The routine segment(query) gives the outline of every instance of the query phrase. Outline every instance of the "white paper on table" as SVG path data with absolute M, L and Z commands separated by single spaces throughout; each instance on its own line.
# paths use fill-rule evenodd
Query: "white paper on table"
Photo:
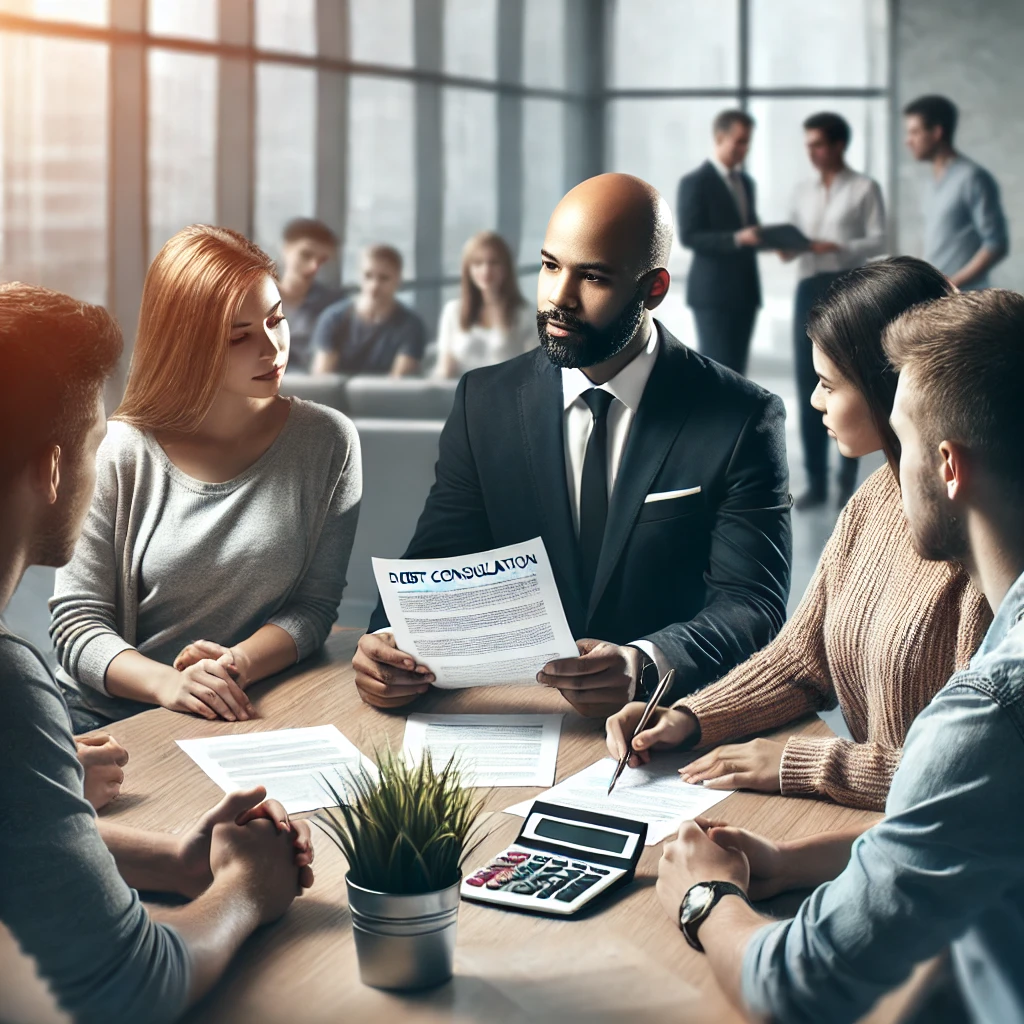
M 731 794 L 732 790 L 720 790 L 684 783 L 678 773 L 682 763 L 675 759 L 661 759 L 635 769 L 626 768 L 609 796 L 607 790 L 617 763 L 613 758 L 606 758 L 591 765 L 534 798 L 568 807 L 597 812 L 648 823 L 646 845 L 653 845 L 674 834 L 683 820 L 691 820 Z M 534 800 L 527 800 L 506 809 L 506 813 L 527 817 Z
M 414 714 L 407 718 L 404 745 L 409 765 L 419 764 L 425 750 L 429 750 L 435 767 L 441 767 L 455 754 L 468 785 L 483 787 L 519 786 L 550 786 L 554 781 L 562 716 L 558 714 L 464 714 L 452 715 Z
M 375 577 L 397 646 L 431 669 L 440 688 L 536 683 L 537 672 L 551 659 L 578 656 L 578 650 L 568 625 L 543 541 L 537 539 L 475 554 L 439 559 L 372 559 Z
M 260 785 L 266 787 L 268 797 L 280 801 L 289 814 L 336 805 L 324 783 L 324 779 L 343 796 L 353 774 L 358 774 L 361 764 L 375 780 L 377 768 L 333 725 L 239 734 L 177 741 L 179 745 L 225 793 Z

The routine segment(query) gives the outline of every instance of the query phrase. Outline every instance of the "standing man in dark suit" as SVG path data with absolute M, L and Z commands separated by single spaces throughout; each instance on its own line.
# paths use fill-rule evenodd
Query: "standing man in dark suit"
M 700 353 L 745 374 L 751 337 L 761 298 L 756 248 L 760 240 L 753 179 L 740 169 L 750 147 L 755 120 L 742 110 L 725 110 L 713 122 L 714 151 L 712 157 L 680 180 L 677 209 L 682 245 L 694 251 L 687 282 L 687 304 L 693 309 Z
M 544 665 L 537 681 L 560 690 L 581 713 L 603 716 L 649 691 L 660 673 L 674 667 L 677 676 L 668 701 L 710 682 L 768 642 L 784 622 L 790 575 L 791 539 L 783 406 L 779 398 L 685 347 L 651 317 L 670 286 L 666 265 L 672 238 L 671 211 L 654 188 L 632 175 L 604 174 L 580 183 L 559 203 L 549 223 L 541 255 L 537 316 L 541 349 L 463 376 L 441 438 L 435 481 L 405 558 L 453 557 L 542 536 L 579 655 Z M 430 687 L 430 672 L 396 647 L 380 604 L 352 662 L 362 698 L 379 707 L 400 707 Z

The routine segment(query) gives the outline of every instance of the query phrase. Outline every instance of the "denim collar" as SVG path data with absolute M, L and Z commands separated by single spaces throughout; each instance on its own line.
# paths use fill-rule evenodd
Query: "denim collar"
M 1024 573 L 1012 585 L 1003 600 L 977 652 L 976 658 L 985 655 L 1000 645 L 1006 637 L 1024 618 Z

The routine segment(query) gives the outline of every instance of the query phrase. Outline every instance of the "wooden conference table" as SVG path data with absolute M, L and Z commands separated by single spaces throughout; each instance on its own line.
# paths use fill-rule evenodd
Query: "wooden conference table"
M 656 899 L 654 886 L 661 846 L 646 848 L 633 884 L 577 919 L 560 920 L 513 913 L 463 901 L 460 910 L 455 979 L 429 993 L 397 994 L 374 990 L 360 984 L 346 900 L 344 858 L 324 835 L 314 828 L 316 885 L 277 924 L 261 930 L 247 944 L 225 978 L 186 1019 L 221 1024 L 339 1024 L 354 1020 L 490 1022 L 639 1020 L 643 1021 L 730 1022 L 740 1020 L 717 986 L 703 956 L 691 951 Z M 387 743 L 400 750 L 405 718 L 365 707 L 355 690 L 350 662 L 360 630 L 335 631 L 322 654 L 288 674 L 254 686 L 249 694 L 262 717 L 247 723 L 213 723 L 158 708 L 117 723 L 107 730 L 129 749 L 130 760 L 121 796 L 102 813 L 123 824 L 179 832 L 222 797 L 219 789 L 175 743 L 176 739 L 333 723 L 366 754 Z M 414 706 L 420 712 L 564 712 L 557 767 L 559 782 L 604 755 L 603 723 L 579 717 L 557 693 L 540 687 L 431 693 Z M 776 837 L 795 837 L 878 818 L 874 814 L 843 808 L 822 801 L 735 793 L 713 809 L 714 817 Z M 537 788 L 495 789 L 488 802 L 490 835 L 469 866 L 474 868 L 514 839 L 523 819 L 501 813 L 502 808 L 538 794 Z M 920 994 L 929 971 L 922 968 L 906 986 L 880 1003 L 868 1019 L 874 1022 L 903 1020 Z M 829 734 L 824 723 L 814 720 L 798 727 L 808 734 Z

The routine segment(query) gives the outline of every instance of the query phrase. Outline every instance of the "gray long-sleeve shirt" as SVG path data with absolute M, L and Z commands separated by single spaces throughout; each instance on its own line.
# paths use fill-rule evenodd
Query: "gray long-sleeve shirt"
M 985 248 L 1001 259 L 1007 254 L 1009 245 L 1007 224 L 1000 200 L 999 187 L 991 174 L 973 161 L 958 154 L 947 166 L 940 179 L 931 178 L 924 188 L 923 201 L 924 225 L 924 258 L 947 276 L 951 276 L 963 268 L 981 248 Z M 990 286 L 987 272 L 964 286 L 965 289 L 978 289 Z
M 176 1019 L 185 1009 L 191 969 L 188 952 L 176 930 L 151 920 L 135 891 L 124 882 L 97 829 L 93 810 L 83 795 L 83 772 L 76 755 L 67 708 L 43 657 L 27 643 L 0 628 L 0 780 L 0 919 L 35 962 L 60 1004 L 78 1024 L 148 1021 L 155 1024 Z
M 344 415 L 323 406 L 294 399 L 287 422 L 270 448 L 246 471 L 226 483 L 209 483 L 194 479 L 176 468 L 153 437 L 123 422 L 112 421 L 98 455 L 96 493 L 72 561 L 57 573 L 51 609 L 51 631 L 61 668 L 57 675 L 72 701 L 112 721 L 145 709 L 148 705 L 109 695 L 105 685 L 106 669 L 115 656 L 132 647 L 151 659 L 170 665 L 183 646 L 201 638 L 232 647 L 268 623 L 276 624 L 293 636 L 300 661 L 323 644 L 336 617 L 356 527 L 361 489 L 361 466 L 356 429 Z

